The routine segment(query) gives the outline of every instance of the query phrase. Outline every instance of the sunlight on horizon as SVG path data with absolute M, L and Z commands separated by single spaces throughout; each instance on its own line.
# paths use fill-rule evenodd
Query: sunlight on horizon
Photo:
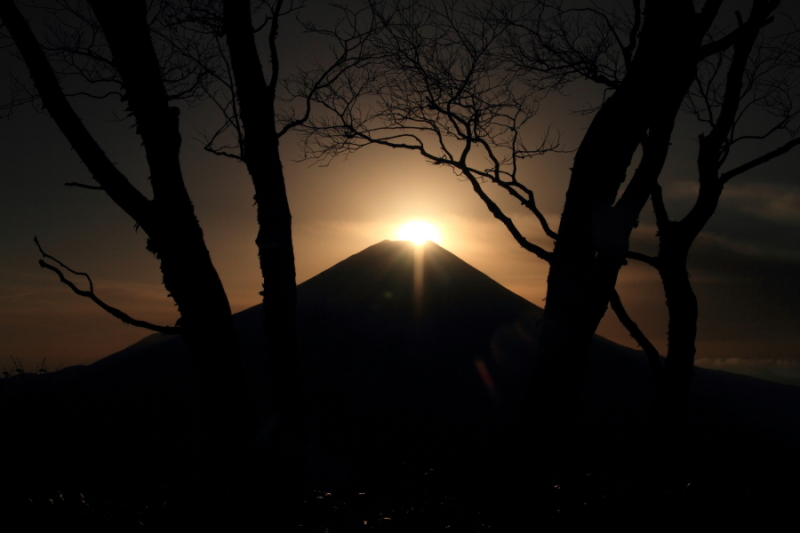
M 416 245 L 421 245 L 430 240 L 440 245 L 441 237 L 439 230 L 431 223 L 419 220 L 404 223 L 397 231 L 396 236 L 398 240 L 410 241 Z

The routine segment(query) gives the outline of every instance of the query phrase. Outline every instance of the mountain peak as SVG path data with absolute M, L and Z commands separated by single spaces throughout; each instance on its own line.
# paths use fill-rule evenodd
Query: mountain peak
M 395 241 L 387 239 L 364 249 L 298 286 L 298 298 L 304 307 L 315 307 L 315 301 L 327 306 L 335 301 L 337 306 L 364 305 L 373 310 L 376 304 L 381 307 L 390 303 L 403 306 L 406 312 L 418 312 L 430 317 L 432 313 L 461 318 L 473 308 L 485 321 L 496 311 L 501 322 L 512 321 L 520 314 L 531 309 L 537 314 L 542 313 L 540 309 L 501 285 L 434 242 L 429 241 L 420 246 L 408 241 Z

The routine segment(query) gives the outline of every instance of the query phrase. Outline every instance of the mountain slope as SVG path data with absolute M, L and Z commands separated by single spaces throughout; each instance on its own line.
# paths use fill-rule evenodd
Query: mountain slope
M 514 420 L 514 407 L 527 377 L 540 310 L 435 244 L 416 249 L 410 243 L 383 241 L 351 257 L 298 286 L 301 351 L 312 412 L 309 483 L 320 490 L 353 491 L 384 485 L 414 491 L 435 482 L 441 491 L 484 492 Z M 154 336 L 88 366 L 68 368 L 48 376 L 24 375 L 6 383 L 5 417 L 9 438 L 2 442 L 7 457 L 16 457 L 17 482 L 34 485 L 44 479 L 90 480 L 94 483 L 165 483 L 215 469 L 215 457 L 202 425 L 192 367 L 180 338 Z M 698 368 L 693 383 L 690 428 L 698 478 L 754 482 L 796 475 L 800 470 L 795 454 L 800 442 L 800 388 Z M 648 367 L 642 354 L 597 337 L 593 343 L 590 364 L 572 431 L 567 478 L 576 479 L 588 472 L 633 473 L 647 452 L 643 438 L 652 391 Z M 260 327 L 261 311 L 258 305 L 234 316 L 247 362 L 253 394 L 266 414 L 269 410 L 262 388 L 264 339 Z

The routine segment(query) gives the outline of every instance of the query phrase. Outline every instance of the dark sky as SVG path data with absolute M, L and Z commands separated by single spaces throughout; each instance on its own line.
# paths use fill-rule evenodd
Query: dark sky
M 21 358 L 29 370 L 46 356 L 48 369 L 94 361 L 144 337 L 148 332 L 122 324 L 60 284 L 53 273 L 37 267 L 36 234 L 47 251 L 76 269 L 91 273 L 99 296 L 139 319 L 172 325 L 178 316 L 161 284 L 157 262 L 144 248 L 144 236 L 102 192 L 63 187 L 67 181 L 91 182 L 91 178 L 50 118 L 28 106 L 15 110 L 9 120 L 0 123 L 0 156 L 3 188 L 0 197 L 0 367 L 11 367 L 10 356 Z M 410 220 L 425 220 L 439 227 L 442 246 L 537 305 L 543 305 L 547 265 L 521 249 L 489 213 L 467 184 L 446 169 L 426 164 L 413 154 L 372 147 L 323 167 L 295 161 L 301 154 L 294 137 L 285 137 L 282 148 L 294 221 L 298 282 L 304 281 L 350 255 L 384 239 L 395 239 L 398 227 Z M 698 365 L 750 373 L 800 384 L 800 154 L 800 149 L 734 180 L 726 188 L 717 213 L 692 249 L 690 270 L 700 306 Z M 215 128 L 218 118 L 208 104 L 182 110 L 184 174 L 211 251 L 235 312 L 257 304 L 260 286 L 254 241 L 256 230 L 252 187 L 242 165 L 203 152 L 196 130 Z M 142 152 L 129 120 L 114 119 L 123 114 L 119 102 L 76 99 L 73 104 L 109 155 L 142 191 L 149 191 Z M 632 264 L 621 271 L 619 290 L 630 312 L 663 353 L 667 318 L 657 273 L 648 267 Z M 691 117 L 681 115 L 662 181 L 670 211 L 676 217 L 686 212 L 697 189 L 694 168 L 698 128 Z M 592 117 L 570 112 L 601 101 L 602 93 L 583 82 L 567 88 L 566 94 L 549 97 L 531 128 L 531 136 L 549 124 L 561 131 L 564 147 L 575 149 Z M 556 154 L 525 163 L 526 182 L 534 184 L 546 216 L 557 227 L 573 154 Z M 306 65 L 315 59 L 325 60 L 323 48 L 289 24 L 281 34 L 285 65 Z M 631 247 L 650 252 L 655 250 L 654 224 L 648 203 Z M 551 246 L 522 208 L 496 196 L 533 241 Z M 28 79 L 6 49 L 0 50 L 2 75 L 0 99 L 9 100 L 7 71 Z M 598 332 L 621 344 L 634 345 L 610 313 Z M 309 2 L 306 18 L 327 16 L 320 2 Z

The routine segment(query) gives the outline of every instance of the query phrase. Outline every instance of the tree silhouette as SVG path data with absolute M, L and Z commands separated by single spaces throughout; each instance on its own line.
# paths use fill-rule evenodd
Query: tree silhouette
M 267 401 L 270 412 L 269 428 L 262 459 L 265 471 L 260 474 L 270 479 L 271 492 L 267 499 L 274 516 L 287 520 L 282 526 L 288 527 L 296 518 L 297 506 L 301 503 L 307 416 L 298 351 L 296 315 L 297 301 L 291 215 L 279 147 L 281 139 L 310 119 L 312 97 L 362 60 L 361 45 L 370 28 L 359 29 L 354 20 L 346 19 L 339 28 L 351 32 L 335 43 L 334 56 L 328 64 L 302 74 L 303 84 L 286 83 L 280 51 L 279 29 L 289 16 L 302 8 L 302 3 L 279 0 L 256 3 L 254 11 L 249 0 L 189 0 L 166 5 L 171 22 L 165 35 L 171 49 L 188 61 L 183 71 L 204 73 L 199 87 L 205 97 L 214 103 L 221 116 L 221 125 L 204 138 L 207 152 L 244 163 L 254 186 L 258 228 L 256 242 L 263 283 L 262 292 L 263 324 L 267 348 L 262 361 L 255 362 L 268 394 Z M 266 58 L 263 63 L 257 37 L 263 37 Z M 346 16 L 355 15 L 342 8 Z
M 689 1 L 634 0 L 632 12 L 619 16 L 595 7 L 568 9 L 560 2 L 490 2 L 460 6 L 456 2 L 395 3 L 374 6 L 384 29 L 373 45 L 382 59 L 329 91 L 318 101 L 331 112 L 326 120 L 316 122 L 308 133 L 309 156 L 322 160 L 373 144 L 415 151 L 434 164 L 450 166 L 467 180 L 495 218 L 499 219 L 521 246 L 550 263 L 546 304 L 534 358 L 534 372 L 527 389 L 509 482 L 509 509 L 525 510 L 531 501 L 546 501 L 563 451 L 568 420 L 579 395 L 587 359 L 587 347 L 609 303 L 648 352 L 655 372 L 660 368 L 657 353 L 624 310 L 614 289 L 619 270 L 632 255 L 628 241 L 664 167 L 676 118 L 697 75 L 700 63 L 741 43 L 767 25 L 779 2 L 754 2 L 749 18 L 727 33 L 712 31 L 724 0 L 709 0 L 696 9 Z M 532 187 L 524 184 L 517 165 L 521 159 L 558 150 L 558 141 L 548 136 L 531 151 L 522 144 L 522 126 L 533 116 L 542 98 L 575 79 L 588 79 L 608 86 L 607 97 L 597 110 L 576 152 L 557 234 L 537 209 Z M 527 239 L 483 188 L 488 183 L 509 194 L 537 217 L 545 236 L 556 241 L 551 251 Z M 642 157 L 625 187 L 627 171 L 639 149 Z
M 174 95 L 168 94 L 158 54 L 150 35 L 147 6 L 144 0 L 129 0 L 112 3 L 89 1 L 91 12 L 83 10 L 82 15 L 91 17 L 96 30 L 96 49 L 108 54 L 95 56 L 102 70 L 113 75 L 104 79 L 118 87 L 111 91 L 125 101 L 145 151 L 152 189 L 152 200 L 140 192 L 105 154 L 101 146 L 84 125 L 69 101 L 45 52 L 13 0 L 3 0 L 0 4 L 0 16 L 28 69 L 42 105 L 51 116 L 98 184 L 87 188 L 101 188 L 147 234 L 147 249 L 158 258 L 164 285 L 177 305 L 180 315 L 179 324 L 173 328 L 151 327 L 157 331 L 180 333 L 187 345 L 198 374 L 203 409 L 208 426 L 226 461 L 236 465 L 258 426 L 256 411 L 248 395 L 229 303 L 204 241 L 203 234 L 184 184 L 180 159 L 179 108 L 170 105 Z M 42 265 L 54 271 L 69 285 L 59 267 L 70 269 L 47 255 L 44 251 Z M 82 295 L 98 301 L 87 275 L 91 288 Z M 138 320 L 137 326 L 153 326 Z M 108 307 L 103 307 L 125 321 Z M 219 373 L 220 364 L 227 369 Z M 78 293 L 84 292 L 70 285 Z
M 784 25 L 765 36 L 762 29 L 771 23 L 779 2 L 753 2 L 747 21 L 736 11 L 737 28 L 705 46 L 704 59 L 697 66 L 696 82 L 685 100 L 686 109 L 710 129 L 700 137 L 698 160 L 699 194 L 693 208 L 681 221 L 671 221 L 668 216 L 660 185 L 656 182 L 651 196 L 658 231 L 659 249 L 656 258 L 630 250 L 627 257 L 656 267 L 662 280 L 668 307 L 668 350 L 663 370 L 657 350 L 625 312 L 618 295 L 612 293 L 611 306 L 650 358 L 657 392 L 651 421 L 654 429 L 653 441 L 665 449 L 664 458 L 683 456 L 679 443 L 684 436 L 680 426 L 685 419 L 695 351 L 698 308 L 687 270 L 687 258 L 691 246 L 716 210 L 724 185 L 731 179 L 788 152 L 800 143 L 794 138 L 796 117 L 797 29 Z M 619 85 L 631 60 L 642 18 L 641 2 L 634 2 L 631 12 L 621 12 L 594 7 L 583 9 L 556 9 L 545 25 L 539 19 L 524 28 L 530 40 L 516 39 L 506 41 L 508 56 L 519 70 L 538 64 L 533 82 L 541 86 L 541 74 L 548 73 L 546 80 L 556 85 L 571 77 L 583 77 L 613 90 Z M 734 146 L 772 139 L 783 133 L 785 141 L 773 143 L 772 148 L 723 172 L 723 168 Z M 765 122 L 770 125 L 756 131 L 753 125 Z M 668 139 L 661 138 L 662 150 L 668 150 Z M 648 137 L 646 149 L 652 150 L 653 139 Z M 629 35 L 627 45 L 619 36 Z
M 523 144 L 522 131 L 538 109 L 538 94 L 520 85 L 521 78 L 513 72 L 502 71 L 497 49 L 508 27 L 491 19 L 491 12 L 471 13 L 468 18 L 460 17 L 454 3 L 444 3 L 441 10 L 429 4 L 415 6 L 389 2 L 371 5 L 375 18 L 381 21 L 382 32 L 369 42 L 368 61 L 361 69 L 351 70 L 334 83 L 318 92 L 317 102 L 329 112 L 312 121 L 304 131 L 307 157 L 325 164 L 332 158 L 373 144 L 416 152 L 432 164 L 447 166 L 465 178 L 493 216 L 502 222 L 521 247 L 548 261 L 552 253 L 525 237 L 512 218 L 506 215 L 484 188 L 487 183 L 498 187 L 519 202 L 535 216 L 547 237 L 555 238 L 556 234 L 538 208 L 533 190 L 520 178 L 518 165 L 522 160 L 560 151 L 559 140 L 548 131 L 532 149 Z
M 250 0 L 187 0 L 159 3 L 149 12 L 146 2 L 128 2 L 125 8 L 148 16 L 126 21 L 127 13 L 91 3 L 91 11 L 79 4 L 61 6 L 65 13 L 76 21 L 78 30 L 56 28 L 56 53 L 68 70 L 90 84 L 114 82 L 123 88 L 105 93 L 130 101 L 126 60 L 146 38 L 156 43 L 148 75 L 164 77 L 161 90 L 167 100 L 194 102 L 203 99 L 213 103 L 222 116 L 221 125 L 205 138 L 207 152 L 244 162 L 254 184 L 259 231 L 256 241 L 262 275 L 263 321 L 267 350 L 259 359 L 247 364 L 263 382 L 258 389 L 267 391 L 268 431 L 259 437 L 257 453 L 248 455 L 250 480 L 270 492 L 265 499 L 274 520 L 295 520 L 302 498 L 306 421 L 306 408 L 297 350 L 295 265 L 291 229 L 291 216 L 279 147 L 281 138 L 309 119 L 313 95 L 361 60 L 359 52 L 369 26 L 359 30 L 355 13 L 343 8 L 344 18 L 339 29 L 350 33 L 339 40 L 331 63 L 302 74 L 302 83 L 284 84 L 278 34 L 280 25 L 303 4 L 280 0 L 257 3 L 252 11 Z M 134 325 L 146 325 L 101 302 L 91 289 L 81 292 L 52 265 L 47 265 L 78 293 L 90 298 L 116 316 Z M 141 34 L 139 44 L 126 43 L 130 55 L 120 59 L 121 40 L 105 36 L 115 31 Z M 257 39 L 265 36 L 267 70 L 263 68 Z M 299 110 L 280 108 L 284 96 L 299 103 Z M 155 81 L 139 92 L 147 99 L 158 88 Z M 179 330 L 149 325 L 158 331 L 172 333 Z M 88 188 L 104 188 L 76 183 L 70 185 Z M 105 40 L 113 57 L 106 57 Z M 142 136 L 146 149 L 151 140 Z M 239 385 L 237 389 L 242 395 L 246 389 Z M 130 107 L 138 124 L 139 115 Z
M 794 84 L 798 66 L 798 32 L 793 30 L 768 40 L 758 38 L 760 27 L 747 24 L 737 12 L 739 28 L 747 28 L 737 35 L 730 47 L 709 58 L 698 70 L 697 81 L 687 100 L 688 110 L 709 129 L 699 137 L 697 171 L 699 188 L 696 200 L 690 211 L 680 220 L 670 220 L 660 184 L 655 184 L 651 198 L 657 224 L 659 248 L 655 258 L 634 252 L 631 256 L 654 267 L 661 277 L 668 308 L 668 345 L 662 381 L 658 385 L 654 410 L 655 440 L 666 446 L 672 445 L 669 455 L 675 455 L 683 432 L 680 428 L 688 410 L 689 386 L 693 370 L 698 313 L 698 302 L 693 290 L 687 267 L 688 254 L 697 237 L 715 213 L 725 186 L 730 180 L 787 153 L 800 144 L 800 139 L 795 137 L 798 93 Z M 730 155 L 746 143 L 758 145 L 762 153 L 735 165 L 726 165 Z M 768 20 L 769 4 L 755 5 L 748 19 Z M 782 134 L 783 138 L 766 150 L 759 145 Z

